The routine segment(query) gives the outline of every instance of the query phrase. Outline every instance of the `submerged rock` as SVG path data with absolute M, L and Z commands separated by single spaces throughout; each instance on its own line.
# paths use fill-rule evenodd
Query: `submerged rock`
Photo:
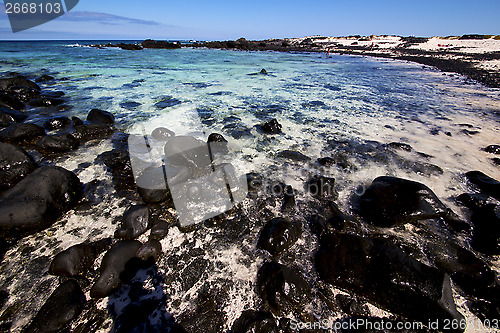
M 52 261 L 49 268 L 49 274 L 61 276 L 65 276 L 74 277 L 83 274 L 93 266 L 95 260 L 99 254 L 108 248 L 111 244 L 111 239 L 107 238 L 102 240 L 90 243 L 83 243 L 72 246 L 56 255 Z
M 70 279 L 61 284 L 50 296 L 41 308 L 28 327 L 26 328 L 25 333 L 46 332 L 59 332 L 67 329 L 71 322 L 79 316 L 83 309 L 86 301 L 85 296 L 78 283 L 74 280 Z
M 270 134 L 279 134 L 281 133 L 282 125 L 278 123 L 278 122 L 274 117 L 273 119 L 260 125 L 260 129 L 265 133 Z
M 45 135 L 45 131 L 42 127 L 35 124 L 28 123 L 24 123 L 20 124 L 15 123 L 0 131 L 0 141 L 16 143 L 17 142 L 29 142 L 41 136 Z
M 57 135 L 51 135 L 43 136 L 38 140 L 36 144 L 37 148 L 43 151 L 54 153 L 61 153 L 77 149 L 79 146 L 79 141 L 71 134 L 59 134 Z
M 299 152 L 290 150 L 285 150 L 276 154 L 275 156 L 279 158 L 289 159 L 290 160 L 300 162 L 306 162 L 311 160 L 311 158 Z
M 0 234 L 4 236 L 13 236 L 18 237 L 23 234 L 35 232 L 43 229 L 49 226 L 59 218 L 62 214 L 76 205 L 82 196 L 82 186 L 77 176 L 71 172 L 59 167 L 51 167 L 45 166 L 37 169 L 31 173 L 11 189 L 6 192 L 0 200 Z
M 104 256 L 100 268 L 100 275 L 90 290 L 90 296 L 93 298 L 103 298 L 110 295 L 114 291 L 121 287 L 123 283 L 123 281 L 120 276 L 126 269 L 126 264 L 132 259 L 137 257 L 137 252 L 142 245 L 139 241 L 133 240 L 123 240 L 115 244 Z
M 123 221 L 122 225 L 120 229 L 116 230 L 115 235 L 116 238 L 127 239 L 134 239 L 144 233 L 148 229 L 149 225 L 149 210 L 147 206 L 139 205 L 135 205 L 128 208 L 123 217 Z
M 469 181 L 480 189 L 484 193 L 491 196 L 496 199 L 500 201 L 500 182 L 490 177 L 479 171 L 471 171 L 466 173 L 466 177 Z
M 114 124 L 115 120 L 115 118 L 113 114 L 107 111 L 102 110 L 98 109 L 92 109 L 89 113 L 87 117 L 87 121 L 94 124 L 105 125 L 109 125 Z
M 9 189 L 20 181 L 30 173 L 35 170 L 38 166 L 30 155 L 25 151 L 23 149 L 13 145 L 5 143 L 0 143 L 0 190 Z
M 426 322 L 430 319 L 449 320 L 463 320 L 463 316 L 457 311 L 454 303 L 449 276 L 432 267 L 424 265 L 406 254 L 398 247 L 382 239 L 372 239 L 350 234 L 328 234 L 321 239 L 320 247 L 315 257 L 315 265 L 321 279 L 337 287 L 357 294 L 366 298 L 382 308 L 409 319 L 421 320 Z
M 312 298 L 311 289 L 301 272 L 294 268 L 284 266 L 274 261 L 264 263 L 258 272 L 257 281 L 257 291 L 266 306 L 270 309 L 272 313 L 278 316 L 285 316 L 291 311 L 299 313 L 308 305 Z
M 44 74 L 42 75 L 35 80 L 35 82 L 39 82 L 38 83 L 42 82 L 46 82 L 55 80 L 55 78 L 54 77 L 49 75 Z
M 447 218 L 451 215 L 451 211 L 446 207 L 428 187 L 420 183 L 404 179 L 387 176 L 383 176 L 375 179 L 365 192 L 359 199 L 359 206 L 361 215 L 369 222 L 377 226 L 384 227 L 389 227 L 409 223 L 420 220 L 438 218 Z
M 257 247 L 268 251 L 271 255 L 276 256 L 290 248 L 300 237 L 302 233 L 302 229 L 300 223 L 296 222 L 291 222 L 283 218 L 274 218 L 266 223 L 262 229 L 257 243 Z

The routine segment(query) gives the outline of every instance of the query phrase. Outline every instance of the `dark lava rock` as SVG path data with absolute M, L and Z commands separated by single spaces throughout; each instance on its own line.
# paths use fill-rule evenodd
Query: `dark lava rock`
M 100 275 L 94 284 L 90 291 L 90 296 L 93 298 L 103 298 L 110 295 L 114 291 L 122 286 L 123 282 L 120 276 L 126 269 L 126 265 L 131 259 L 136 258 L 137 252 L 142 245 L 139 241 L 133 240 L 123 240 L 115 244 L 104 256 L 100 268 Z
M 100 160 L 111 170 L 113 178 L 113 185 L 119 195 L 132 198 L 137 196 L 137 190 L 130 159 L 129 151 L 123 148 L 101 153 L 95 160 Z
M 0 89 L 3 90 L 9 89 L 9 88 L 17 86 L 29 88 L 34 89 L 39 91 L 41 90 L 39 86 L 35 83 L 29 80 L 28 80 L 22 76 L 16 76 L 18 77 L 0 79 Z
M 448 218 L 452 213 L 436 196 L 428 187 L 420 183 L 404 179 L 387 176 L 383 176 L 375 179 L 365 192 L 359 199 L 359 206 L 361 215 L 369 222 L 381 227 L 389 227 L 409 223 L 420 220 L 436 218 Z
M 484 193 L 500 201 L 500 182 L 490 177 L 479 171 L 471 171 L 466 173 L 466 177 L 469 181 L 480 189 Z
M 76 280 L 70 279 L 60 285 L 50 296 L 41 308 L 30 324 L 24 332 L 28 333 L 43 332 L 58 332 L 62 331 L 68 327 L 72 321 L 78 317 L 82 311 L 86 300 L 84 294 Z
M 60 105 L 65 102 L 64 101 L 63 99 L 45 96 L 39 96 L 41 97 L 31 100 L 28 104 L 33 107 L 51 107 Z
M 16 97 L 4 91 L 0 91 L 0 107 L 4 107 L 13 109 L 17 110 L 21 110 L 25 109 L 25 106 L 23 102 L 22 102 Z
M 370 312 L 366 304 L 362 302 L 356 298 L 348 295 L 338 294 L 335 298 L 336 303 L 339 305 L 343 312 L 351 316 L 359 316 L 368 315 Z
M 50 135 L 44 136 L 39 139 L 36 144 L 37 148 L 43 151 L 54 153 L 61 153 L 77 149 L 79 146 L 79 141 L 71 134 L 59 134 L 57 135 Z
M 500 145 L 490 145 L 483 149 L 486 151 L 486 152 L 499 155 L 500 153 Z
M 84 122 L 79 118 L 75 116 L 74 115 L 71 119 L 72 122 L 74 127 L 80 126 L 84 124 Z
M 193 171 L 209 166 L 212 162 L 210 156 L 208 145 L 202 141 L 190 136 L 174 136 L 165 144 L 164 151 L 169 163 L 172 165 L 189 168 Z
M 164 109 L 168 107 L 171 107 L 179 105 L 182 103 L 181 101 L 170 96 L 169 96 L 162 99 L 158 102 L 154 104 L 155 107 L 159 109 Z
M 164 221 L 158 221 L 153 223 L 150 236 L 151 238 L 159 240 L 165 238 L 168 233 L 169 227 L 170 227 L 168 223 Z
M 116 238 L 127 239 L 134 239 L 144 233 L 148 229 L 149 225 L 149 210 L 147 206 L 139 205 L 135 205 L 128 208 L 123 217 L 123 221 L 122 225 L 120 229 L 116 230 L 115 235 Z
M 311 195 L 320 199 L 337 200 L 338 194 L 334 187 L 335 185 L 335 178 L 328 177 L 324 176 L 316 175 L 307 182 L 305 186 L 306 192 L 310 193 Z
M 52 261 L 49 268 L 49 274 L 60 276 L 65 276 L 74 277 L 85 273 L 93 266 L 94 262 L 98 255 L 108 248 L 111 244 L 111 238 L 101 240 L 91 243 L 83 243 L 72 246 L 56 255 Z
M 48 130 L 53 130 L 62 128 L 67 126 L 70 125 L 71 121 L 68 117 L 60 116 L 56 117 L 51 118 L 45 122 L 43 126 Z
M 37 169 L 31 173 L 11 189 L 6 192 L 0 200 L 0 234 L 11 236 L 19 236 L 26 233 L 40 230 L 49 226 L 59 218 L 62 214 L 76 205 L 82 196 L 82 186 L 77 176 L 71 172 L 59 167 L 51 167 L 45 166 Z
M 207 139 L 207 143 L 209 148 L 210 156 L 212 160 L 218 155 L 223 155 L 228 153 L 229 152 L 227 144 L 228 143 L 226 139 L 221 134 L 215 133 L 211 133 Z
M 261 175 L 257 173 L 254 172 L 246 174 L 247 180 L 247 184 L 248 192 L 250 197 L 255 198 L 257 197 L 260 190 L 262 189 L 263 185 L 263 179 Z
M 19 86 L 14 86 L 9 89 L 9 92 L 16 98 L 22 102 L 25 103 L 40 96 L 40 91 L 32 88 L 30 88 Z
M 0 123 L 5 124 L 7 124 L 4 126 L 8 126 L 11 123 L 15 122 L 18 123 L 23 121 L 28 118 L 28 115 L 20 111 L 2 107 L 0 107 Z
M 201 278 L 206 271 L 208 267 L 208 260 L 198 257 L 191 261 L 182 271 L 181 275 L 182 279 L 181 280 L 182 290 L 187 291 L 193 287 Z
M 491 160 L 494 165 L 499 166 L 500 166 L 500 158 L 495 158 L 497 157 L 491 159 Z
M 56 79 L 52 76 L 44 74 L 45 75 L 42 75 L 36 79 L 35 78 L 35 82 L 39 83 L 44 82 L 52 81 Z
M 319 165 L 327 167 L 336 166 L 344 170 L 355 169 L 347 159 L 345 155 L 341 153 L 335 153 L 333 157 L 329 157 L 319 158 L 317 161 Z
M 301 272 L 294 268 L 284 266 L 274 261 L 267 262 L 259 269 L 257 279 L 257 291 L 266 306 L 277 316 L 285 316 L 292 311 L 299 313 L 306 307 L 312 298 L 311 289 Z
M 447 320 L 464 320 L 463 316 L 457 312 L 453 298 L 449 276 L 432 267 L 424 265 L 406 254 L 397 246 L 382 239 L 374 239 L 348 234 L 328 234 L 321 239 L 319 250 L 315 256 L 315 265 L 321 279 L 337 287 L 357 294 L 368 299 L 382 308 L 409 319 L 420 320 L 426 322 L 431 319 Z
M 42 127 L 35 124 L 27 123 L 16 124 L 18 123 L 10 125 L 6 128 L 0 131 L 0 140 L 6 142 L 29 142 L 38 137 L 45 135 L 45 131 Z
M 124 108 L 125 109 L 132 110 L 142 105 L 141 103 L 132 101 L 128 101 L 120 103 L 120 107 Z
M 181 44 L 180 43 L 176 43 L 164 41 L 157 41 L 149 39 L 147 39 L 141 43 L 142 48 L 157 49 L 177 49 L 181 48 Z
M 276 256 L 289 249 L 300 237 L 302 233 L 301 223 L 295 222 L 291 222 L 285 219 L 277 217 L 267 222 L 262 229 L 257 243 L 257 247 L 268 251 L 271 255 Z
M 287 185 L 284 187 L 283 194 L 283 203 L 281 207 L 281 211 L 287 212 L 291 212 L 292 211 L 296 208 L 295 193 L 291 185 Z
M 236 319 L 229 333 L 278 333 L 279 331 L 275 320 L 271 313 L 266 312 L 262 311 L 249 310 L 245 310 L 238 319 Z
M 277 134 L 281 133 L 282 125 L 278 123 L 278 122 L 274 117 L 273 119 L 260 125 L 260 129 L 265 133 L 270 134 Z
M 162 247 L 160 242 L 156 239 L 150 239 L 143 245 L 141 247 L 137 252 L 137 257 L 141 259 L 142 260 L 147 261 L 152 259 L 156 262 L 162 253 Z
M 7 143 L 0 143 L 0 190 L 8 189 L 16 184 L 30 173 L 34 171 L 38 166 L 37 165 L 29 154 L 21 148 Z
M 114 131 L 113 128 L 108 125 L 96 124 L 86 124 L 79 126 L 75 127 L 73 134 L 74 137 L 81 142 L 83 142 L 98 139 L 103 139 L 108 137 L 113 134 Z
M 279 158 L 289 159 L 290 160 L 300 162 L 306 162 L 311 160 L 311 158 L 299 152 L 294 151 L 290 150 L 285 150 L 276 154 L 275 156 Z
M 489 255 L 496 255 L 500 254 L 500 217 L 498 207 L 493 204 L 487 204 L 483 206 L 475 208 L 471 216 L 471 221 L 474 227 L 472 240 L 471 244 L 474 249 Z
M 153 130 L 152 134 L 151 134 L 154 139 L 161 141 L 166 141 L 170 138 L 176 135 L 175 134 L 173 131 L 163 127 L 159 127 L 154 130 Z
M 409 144 L 396 142 L 392 142 L 386 145 L 386 146 L 393 149 L 407 151 L 407 152 L 411 152 L 413 149 Z
M 89 113 L 86 120 L 94 124 L 105 125 L 115 124 L 114 123 L 115 119 L 113 114 L 109 112 L 103 110 L 97 109 L 92 109 Z
M 338 207 L 333 201 L 329 201 L 323 206 L 318 209 L 318 214 L 313 215 L 308 218 L 308 222 L 312 233 L 320 237 L 325 233 L 328 233 L 342 230 L 348 221 L 348 217 L 344 214 L 341 211 Z

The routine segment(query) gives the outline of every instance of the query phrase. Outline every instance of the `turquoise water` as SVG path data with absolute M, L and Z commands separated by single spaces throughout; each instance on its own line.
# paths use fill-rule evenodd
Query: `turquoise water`
M 500 170 L 491 161 L 492 156 L 481 150 L 489 144 L 500 144 L 500 94 L 498 89 L 489 89 L 456 75 L 446 75 L 434 69 L 407 62 L 361 57 L 335 55 L 327 59 L 324 54 L 303 54 L 195 49 L 126 51 L 114 48 L 91 48 L 85 46 L 101 42 L 60 41 L 56 42 L 0 42 L 0 73 L 15 71 L 32 78 L 45 74 L 56 76 L 56 82 L 41 85 L 45 91 L 58 90 L 65 92 L 68 106 L 56 113 L 84 119 L 91 108 L 100 108 L 114 113 L 120 129 L 128 133 L 149 133 L 158 126 L 168 127 L 178 134 L 189 134 L 205 139 L 212 132 L 223 133 L 236 156 L 233 162 L 241 172 L 256 171 L 291 185 L 298 191 L 297 201 L 307 201 L 302 185 L 316 169 L 282 161 L 273 155 L 285 149 L 298 151 L 314 159 L 342 153 L 353 167 L 347 171 L 334 168 L 321 171 L 335 177 L 340 194 L 339 204 L 344 211 L 350 211 L 350 196 L 378 176 L 389 174 L 415 180 L 425 184 L 460 215 L 464 215 L 451 198 L 467 190 L 462 173 L 477 169 L 495 178 L 500 178 Z M 53 162 L 75 172 L 84 184 L 98 179 L 102 184 L 97 191 L 100 203 L 83 213 L 70 212 L 51 234 L 27 237 L 6 254 L 1 270 L 19 278 L 14 282 L 5 276 L 1 278 L 14 296 L 7 305 L 34 294 L 45 298 L 41 285 L 56 287 L 55 278 L 46 276 L 30 284 L 33 277 L 25 265 L 40 256 L 50 258 L 58 250 L 88 239 L 93 240 L 112 235 L 116 227 L 113 223 L 125 210 L 124 200 L 112 194 L 111 176 L 101 164 L 82 169 L 79 164 L 92 162 L 98 154 L 112 148 L 107 139 L 98 144 L 89 144 L 66 156 L 57 159 Z M 257 303 L 251 285 L 261 261 L 245 266 L 235 258 L 244 257 L 241 246 L 214 250 L 210 255 L 228 269 L 214 272 L 214 278 L 234 276 L 237 282 L 228 306 L 228 326 L 245 309 Z M 373 151 L 361 155 L 363 148 L 375 142 L 382 144 L 393 142 L 409 143 L 414 152 L 395 152 L 399 159 L 392 158 L 381 163 Z M 283 134 L 271 137 L 260 134 L 254 126 L 275 117 L 283 126 Z M 171 231 L 163 246 L 167 254 L 184 240 L 193 241 L 194 235 Z M 27 307 L 13 327 L 22 327 L 36 308 L 36 304 Z M 427 163 L 439 167 L 443 172 L 435 173 L 415 168 L 415 163 Z M 41 122 L 46 115 L 33 110 L 28 121 Z M 184 302 L 183 296 L 172 288 L 171 298 Z M 18 250 L 33 244 L 36 250 L 28 254 Z M 160 109 L 155 104 L 167 98 L 170 105 Z M 185 305 L 167 310 L 175 314 Z M 255 74 L 266 68 L 268 75 Z M 466 134 L 464 128 L 478 133 Z M 424 158 L 417 151 L 431 156 Z

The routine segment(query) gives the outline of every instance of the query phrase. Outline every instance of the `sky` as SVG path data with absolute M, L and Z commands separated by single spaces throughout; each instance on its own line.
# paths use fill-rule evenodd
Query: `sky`
M 52 21 L 31 29 L 16 33 L 12 32 L 4 4 L 0 2 L 0 40 L 117 39 L 139 40 L 148 38 L 182 40 L 225 40 L 243 37 L 250 40 L 274 38 L 299 37 L 316 35 L 333 36 L 385 34 L 408 36 L 442 36 L 472 34 L 485 34 L 500 35 L 500 0 L 455 1 L 443 0 L 354 1 L 318 0 L 301 1 L 267 0 L 186 0 L 182 1 L 164 0 L 79 0 L 78 4 L 69 12 Z M 40 0 L 25 0 L 35 2 Z

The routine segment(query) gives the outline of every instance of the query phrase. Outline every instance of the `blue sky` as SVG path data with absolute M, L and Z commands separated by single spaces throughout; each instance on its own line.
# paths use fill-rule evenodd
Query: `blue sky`
M 386 34 L 426 36 L 462 35 L 467 33 L 490 34 L 500 35 L 500 21 L 498 17 L 500 10 L 500 0 L 456 1 L 425 0 L 419 1 L 406 0 L 390 1 L 326 1 L 312 0 L 308 1 L 258 0 L 248 1 L 230 0 L 198 0 L 194 1 L 148 0 L 137 1 L 125 0 L 81 0 L 73 10 L 53 21 L 29 30 L 13 34 L 4 7 L 0 2 L 0 40 L 13 39 L 143 39 L 147 38 L 166 39 L 193 39 L 202 40 L 247 38 L 252 39 L 299 37 L 310 35 L 324 35 L 328 36 Z

